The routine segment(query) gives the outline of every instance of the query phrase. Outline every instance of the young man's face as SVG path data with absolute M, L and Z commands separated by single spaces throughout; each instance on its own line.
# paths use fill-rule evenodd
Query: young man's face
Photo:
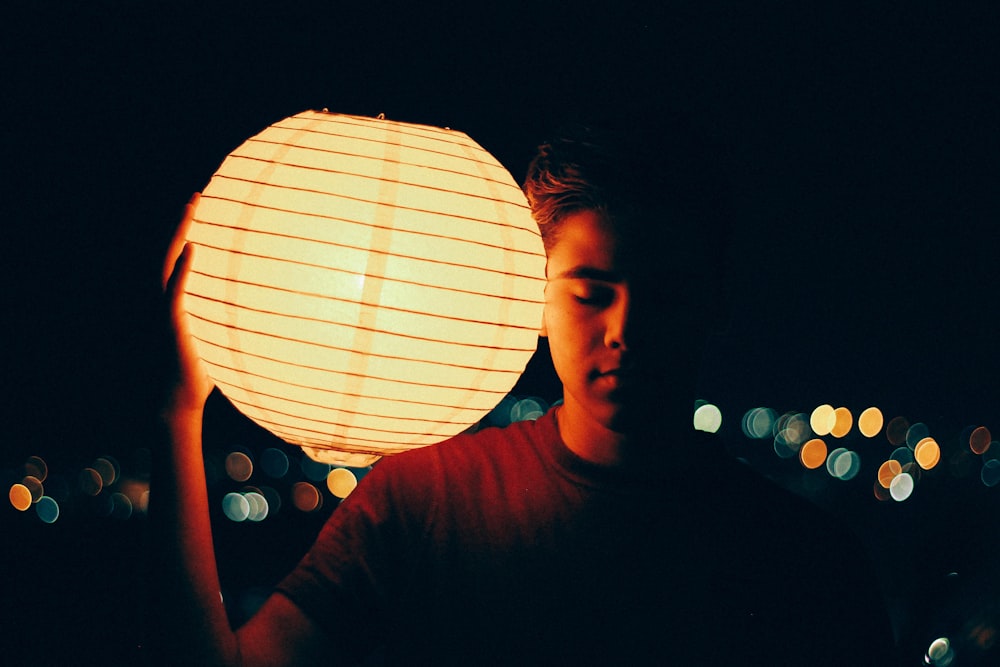
M 632 247 L 597 213 L 585 210 L 571 214 L 562 219 L 556 243 L 548 253 L 546 299 L 543 334 L 548 337 L 553 364 L 564 386 L 564 409 L 567 419 L 591 421 L 613 431 L 626 434 L 642 427 L 640 420 L 654 419 L 660 407 L 682 401 L 690 411 L 693 385 L 706 323 L 691 299 L 696 286 L 679 271 L 670 256 L 678 252 L 671 248 Z

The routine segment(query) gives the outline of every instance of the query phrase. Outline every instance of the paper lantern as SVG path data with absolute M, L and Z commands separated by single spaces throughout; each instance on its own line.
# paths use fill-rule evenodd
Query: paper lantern
M 282 439 L 300 446 L 317 461 L 363 466 L 381 456 L 435 443 L 475 424 L 510 391 L 536 347 L 543 302 L 545 256 L 539 233 L 516 181 L 496 159 L 460 131 L 310 110 L 275 123 L 231 152 L 200 196 L 188 238 L 197 245 L 185 300 L 197 349 L 216 385 L 240 411 Z

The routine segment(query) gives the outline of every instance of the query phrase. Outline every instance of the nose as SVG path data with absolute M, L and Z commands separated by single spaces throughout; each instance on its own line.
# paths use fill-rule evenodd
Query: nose
M 605 332 L 605 345 L 610 348 L 623 350 L 627 349 L 626 336 L 629 326 L 632 304 L 631 294 L 627 288 L 622 288 L 606 311 Z

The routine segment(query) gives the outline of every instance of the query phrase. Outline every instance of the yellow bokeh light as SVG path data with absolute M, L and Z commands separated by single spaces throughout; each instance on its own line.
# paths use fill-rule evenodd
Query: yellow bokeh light
M 799 458 L 803 466 L 809 469 L 816 469 L 823 465 L 827 456 L 827 447 L 824 441 L 819 438 L 815 438 L 806 442 L 799 451 Z
M 830 434 L 836 438 L 841 438 L 847 435 L 850 431 L 853 425 L 853 416 L 849 409 L 845 407 L 839 407 L 834 411 L 835 421 L 834 425 L 831 429 Z
M 815 408 L 810 417 L 810 425 L 813 432 L 818 436 L 822 437 L 830 434 L 836 423 L 836 417 L 834 408 L 828 404 L 824 404 Z
M 874 437 L 881 431 L 884 420 L 883 415 L 879 408 L 873 406 L 866 409 L 859 415 L 858 422 L 858 426 L 859 430 L 865 437 L 870 438 Z
M 914 450 L 914 458 L 918 465 L 925 470 L 929 470 L 933 468 L 939 463 L 941 455 L 940 448 L 937 442 L 931 437 L 924 437 L 916 446 Z
M 356 487 L 358 483 L 357 478 L 352 471 L 346 468 L 334 468 L 327 477 L 327 487 L 334 496 L 342 499 L 347 497 Z
M 26 511 L 32 504 L 33 500 L 31 491 L 23 484 L 17 483 L 12 485 L 9 491 L 9 501 L 14 508 L 20 511 Z

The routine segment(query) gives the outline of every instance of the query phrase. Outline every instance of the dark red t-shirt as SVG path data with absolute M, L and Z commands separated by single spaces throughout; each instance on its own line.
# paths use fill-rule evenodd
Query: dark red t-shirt
M 357 657 L 383 643 L 389 664 L 483 664 L 885 665 L 891 638 L 881 595 L 855 538 L 820 510 L 765 480 L 723 452 L 714 437 L 692 431 L 690 442 L 662 444 L 678 448 L 678 465 L 634 475 L 583 461 L 564 446 L 552 411 L 535 422 L 518 422 L 505 429 L 492 428 L 381 461 L 333 514 L 305 559 L 278 588 Z

